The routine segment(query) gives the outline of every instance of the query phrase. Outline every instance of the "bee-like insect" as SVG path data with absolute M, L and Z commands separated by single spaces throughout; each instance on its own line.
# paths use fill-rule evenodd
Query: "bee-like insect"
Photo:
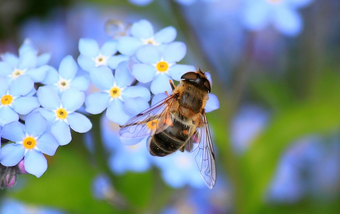
M 208 95 L 211 90 L 211 85 L 204 72 L 198 69 L 198 71 L 185 73 L 181 78 L 180 84 L 176 87 L 173 82 L 170 81 L 173 93 L 163 100 L 138 114 L 121 127 L 119 134 L 121 138 L 130 139 L 148 137 L 148 148 L 151 155 L 158 156 L 166 156 L 178 150 L 182 152 L 186 151 L 193 152 L 197 165 L 205 183 L 210 189 L 214 187 L 216 180 L 216 174 L 215 157 L 208 122 L 205 113 L 205 106 L 208 99 Z

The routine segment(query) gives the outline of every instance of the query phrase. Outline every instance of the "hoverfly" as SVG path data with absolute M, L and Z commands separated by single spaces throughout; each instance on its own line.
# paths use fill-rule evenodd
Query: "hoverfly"
M 215 158 L 209 126 L 205 113 L 205 105 L 208 99 L 208 95 L 211 90 L 211 85 L 204 72 L 198 69 L 198 71 L 185 73 L 181 78 L 180 84 L 176 87 L 172 81 L 169 82 L 174 92 L 163 100 L 138 114 L 121 127 L 119 134 L 121 138 L 127 139 L 131 139 L 148 137 L 148 148 L 151 155 L 163 157 L 170 154 L 178 150 L 183 151 L 193 152 L 195 159 L 197 165 L 205 183 L 210 189 L 214 187 L 216 180 L 216 173 Z

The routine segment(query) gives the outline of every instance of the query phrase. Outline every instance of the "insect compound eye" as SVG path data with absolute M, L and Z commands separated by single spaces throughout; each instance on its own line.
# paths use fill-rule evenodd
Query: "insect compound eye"
M 182 75 L 181 79 L 191 80 L 195 81 L 198 77 L 198 75 L 194 72 L 189 72 L 185 73 L 184 75 Z
M 210 94 L 211 90 L 211 86 L 209 81 L 207 80 L 204 81 L 204 86 L 208 91 Z

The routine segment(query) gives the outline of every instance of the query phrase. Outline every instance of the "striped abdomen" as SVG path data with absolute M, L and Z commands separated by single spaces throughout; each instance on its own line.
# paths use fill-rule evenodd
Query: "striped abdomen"
M 165 130 L 152 136 L 149 141 L 149 148 L 150 154 L 154 155 L 155 156 L 165 156 L 170 154 L 176 151 L 182 147 L 184 146 L 188 139 L 189 138 L 188 133 L 190 133 L 190 127 L 184 124 L 179 118 L 171 117 L 172 123 L 172 125 L 168 126 Z

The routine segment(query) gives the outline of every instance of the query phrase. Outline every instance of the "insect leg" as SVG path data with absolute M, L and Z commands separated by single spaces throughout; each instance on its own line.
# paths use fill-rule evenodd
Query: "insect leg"
M 171 86 L 171 87 L 173 91 L 176 87 L 170 78 L 169 82 Z

